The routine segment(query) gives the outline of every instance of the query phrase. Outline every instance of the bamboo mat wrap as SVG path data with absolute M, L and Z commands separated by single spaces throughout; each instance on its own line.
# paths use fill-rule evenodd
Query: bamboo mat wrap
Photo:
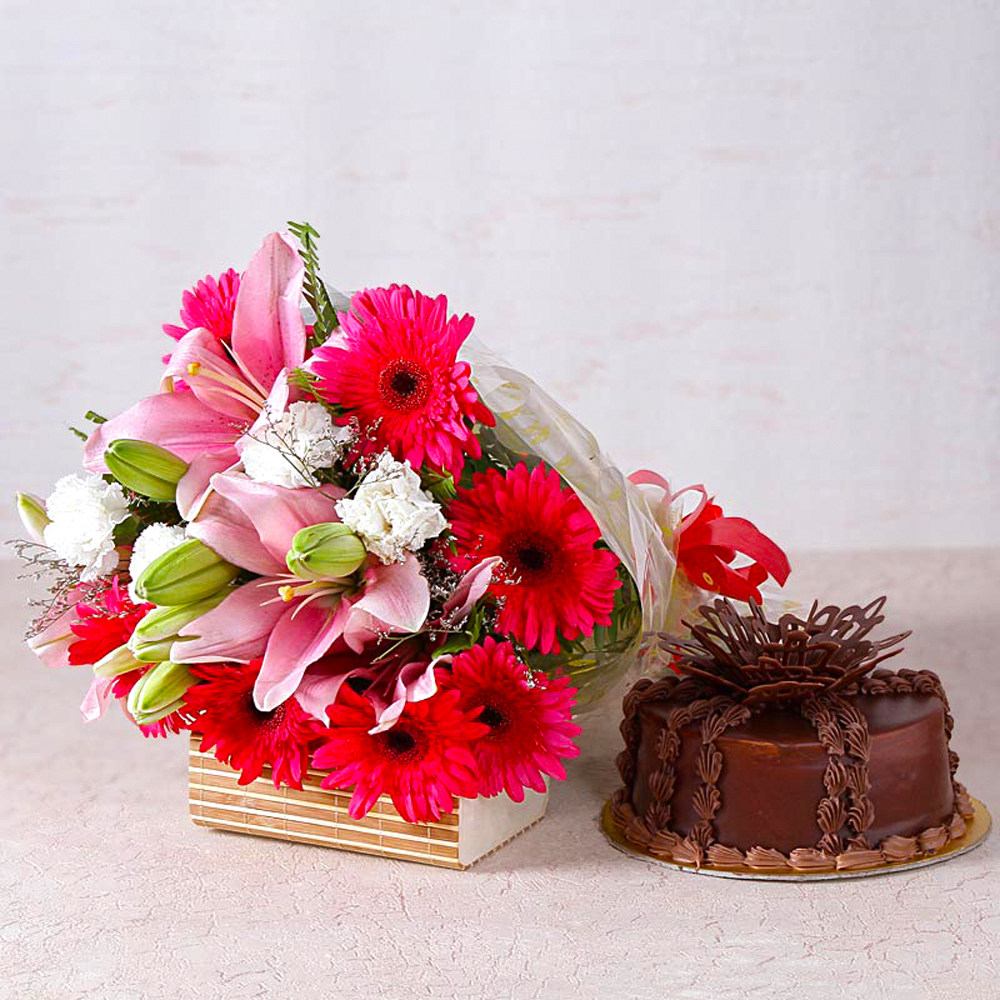
M 456 803 L 455 811 L 443 815 L 438 823 L 410 824 L 399 815 L 388 796 L 381 796 L 363 819 L 353 819 L 347 813 L 352 791 L 321 788 L 322 772 L 308 770 L 301 790 L 274 787 L 270 768 L 265 767 L 261 777 L 246 785 L 238 785 L 239 773 L 216 760 L 212 754 L 199 751 L 199 737 L 191 737 L 189 811 L 195 825 L 365 853 L 457 869 L 465 867 L 459 861 L 459 831 L 461 800 Z

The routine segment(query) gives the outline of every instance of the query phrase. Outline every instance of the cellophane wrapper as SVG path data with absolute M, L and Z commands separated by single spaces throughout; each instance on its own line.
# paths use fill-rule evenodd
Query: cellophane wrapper
M 666 655 L 659 650 L 658 633 L 674 631 L 709 596 L 678 573 L 673 540 L 681 515 L 679 504 L 670 502 L 669 492 L 635 485 L 601 449 L 594 435 L 533 381 L 470 336 L 459 356 L 471 364 L 475 388 L 496 418 L 496 426 L 480 435 L 485 454 L 509 464 L 532 457 L 555 469 L 574 490 L 595 519 L 609 548 L 617 555 L 629 578 L 617 593 L 614 620 L 610 628 L 598 627 L 590 638 L 572 644 L 572 649 L 552 656 L 529 656 L 532 667 L 569 674 L 578 689 L 578 710 L 583 713 L 594 707 L 624 673 L 657 673 L 666 667 Z

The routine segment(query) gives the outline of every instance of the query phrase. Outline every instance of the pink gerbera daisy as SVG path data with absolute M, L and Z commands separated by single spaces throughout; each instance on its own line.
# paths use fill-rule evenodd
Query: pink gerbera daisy
M 348 813 L 356 819 L 367 814 L 381 794 L 388 794 L 400 815 L 410 823 L 435 821 L 453 809 L 453 796 L 476 797 L 480 785 L 476 761 L 469 748 L 470 742 L 486 734 L 487 727 L 472 720 L 474 715 L 458 708 L 459 691 L 440 692 L 429 699 L 409 703 L 392 729 L 373 734 L 369 731 L 376 726 L 376 714 L 371 702 L 344 684 L 336 703 L 327 708 L 331 724 L 325 733 L 325 743 L 313 754 L 314 767 L 332 772 L 322 782 L 324 787 L 341 788 L 355 786 Z
M 472 429 L 476 422 L 492 426 L 495 420 L 470 383 L 470 365 L 457 360 L 457 351 L 473 327 L 473 317 L 448 317 L 446 296 L 431 298 L 404 286 L 392 285 L 355 294 L 349 312 L 341 315 L 341 335 L 337 345 L 331 343 L 316 349 L 313 368 L 318 377 L 317 390 L 324 398 L 347 411 L 339 419 L 342 424 L 356 417 L 363 433 L 361 454 L 389 450 L 399 461 L 408 460 L 415 470 L 425 464 L 459 478 L 467 455 L 478 458 L 482 452 Z
M 202 682 L 189 689 L 185 697 L 185 708 L 194 718 L 189 725 L 192 730 L 202 735 L 201 751 L 213 750 L 217 759 L 242 772 L 238 784 L 248 784 L 260 776 L 265 765 L 271 765 L 275 787 L 285 784 L 300 790 L 303 775 L 307 769 L 311 745 L 324 733 L 323 724 L 302 710 L 295 698 L 288 699 L 271 711 L 265 713 L 255 708 L 253 690 L 262 661 L 258 659 L 248 664 L 225 663 L 194 665 L 190 672 Z
M 150 604 L 134 604 L 130 599 L 125 588 L 121 587 L 116 575 L 107 589 L 96 594 L 85 603 L 76 604 L 78 619 L 70 625 L 71 632 L 78 637 L 68 648 L 69 663 L 73 665 L 93 665 L 107 655 L 128 642 L 140 620 L 154 607 Z
M 530 677 L 510 644 L 486 638 L 483 643 L 455 656 L 450 673 L 442 673 L 442 688 L 459 690 L 461 708 L 477 710 L 476 720 L 489 727 L 489 732 L 474 743 L 472 748 L 480 771 L 480 794 L 493 797 L 504 790 L 516 803 L 523 800 L 525 786 L 540 792 L 545 792 L 544 773 L 562 780 L 567 776 L 559 759 L 579 756 L 579 750 L 570 740 L 582 730 L 571 721 L 575 689 L 568 686 L 569 678 Z
M 215 278 L 210 275 L 197 283 L 194 288 L 183 293 L 180 317 L 182 325 L 164 324 L 162 328 L 164 333 L 176 340 L 180 340 L 190 330 L 203 327 L 220 340 L 229 341 L 231 335 L 236 299 L 240 284 L 240 275 L 232 268 Z
M 559 635 L 568 640 L 591 635 L 597 625 L 609 626 L 615 591 L 622 585 L 616 573 L 618 559 L 612 552 L 596 547 L 602 536 L 596 522 L 571 489 L 561 486 L 558 474 L 540 465 L 530 472 L 523 462 L 503 474 L 494 469 L 474 475 L 471 488 L 459 489 L 447 512 L 456 546 L 451 562 L 462 573 L 487 557 L 499 556 L 502 560 L 488 588 L 499 603 L 498 631 L 516 637 L 528 647 L 546 653 L 560 652 Z

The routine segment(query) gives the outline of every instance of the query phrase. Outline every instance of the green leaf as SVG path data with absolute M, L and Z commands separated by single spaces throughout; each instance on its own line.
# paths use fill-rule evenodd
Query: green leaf
M 315 374 L 302 368 L 295 368 L 288 374 L 287 379 L 289 385 L 295 387 L 311 396 L 313 400 L 321 404 L 335 417 L 343 416 L 347 412 L 344 408 L 325 399 L 318 393 L 316 386 L 320 378 Z
M 476 643 L 469 632 L 459 632 L 451 635 L 448 640 L 435 650 L 435 655 L 456 654 L 472 647 Z
M 421 487 L 428 492 L 442 505 L 448 505 L 455 497 L 457 492 L 454 480 L 450 474 L 445 475 L 424 469 L 421 473 Z
M 484 617 L 484 611 L 482 607 L 476 607 L 471 612 L 462 630 L 452 634 L 448 640 L 435 650 L 435 655 L 451 654 L 453 655 L 468 649 L 477 643 L 481 635 Z
M 98 425 L 105 423 L 108 418 L 89 409 L 84 415 L 85 420 Z M 89 440 L 90 434 L 70 425 L 68 429 L 77 437 L 84 441 Z
M 130 545 L 134 543 L 135 539 L 143 527 L 141 520 L 134 514 L 129 514 L 131 515 L 121 522 L 115 527 L 113 537 L 116 545 Z

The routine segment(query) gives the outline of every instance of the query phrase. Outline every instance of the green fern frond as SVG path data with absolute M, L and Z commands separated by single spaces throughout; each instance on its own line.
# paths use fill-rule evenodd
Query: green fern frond
M 319 273 L 318 247 L 319 233 L 307 222 L 298 223 L 290 221 L 286 224 L 300 244 L 300 251 L 305 267 L 305 275 L 303 285 L 303 294 L 316 317 L 308 346 L 312 349 L 322 344 L 339 326 L 335 305 Z M 337 295 L 338 300 L 344 298 Z

